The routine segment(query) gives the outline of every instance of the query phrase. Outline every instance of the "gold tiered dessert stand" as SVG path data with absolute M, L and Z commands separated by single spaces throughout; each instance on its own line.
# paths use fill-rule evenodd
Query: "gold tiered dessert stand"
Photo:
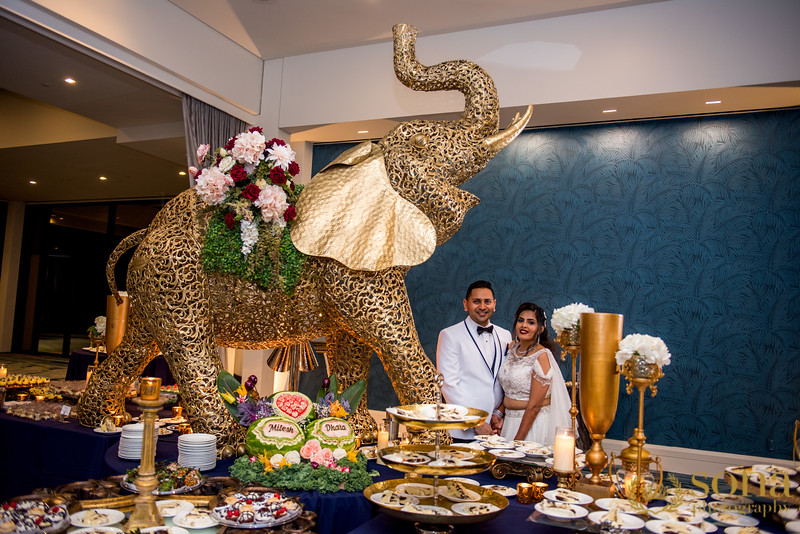
M 392 459 L 401 453 L 415 453 L 430 457 L 433 452 L 432 461 L 440 459 L 440 433 L 450 429 L 465 429 L 475 427 L 487 418 L 487 412 L 469 407 L 467 414 L 462 418 L 454 421 L 440 418 L 438 412 L 435 419 L 423 420 L 402 415 L 396 412 L 389 412 L 394 419 L 408 427 L 410 432 L 419 431 L 435 431 L 435 444 L 412 444 L 388 447 L 378 451 L 378 455 L 387 466 L 393 469 L 410 474 L 414 477 L 382 481 L 372 485 L 364 490 L 364 495 L 371 500 L 372 495 L 388 490 L 393 490 L 403 483 L 428 484 L 433 485 L 432 505 L 449 510 L 453 515 L 438 514 L 432 515 L 408 511 L 383 505 L 379 506 L 381 512 L 398 519 L 420 523 L 418 528 L 430 532 L 448 532 L 451 525 L 482 522 L 497 517 L 508 505 L 508 500 L 492 490 L 471 484 L 464 484 L 465 488 L 479 494 L 480 499 L 474 503 L 492 504 L 496 509 L 491 512 L 473 515 L 461 515 L 450 508 L 456 503 L 439 494 L 439 476 L 459 476 L 473 474 L 485 471 L 494 464 L 496 457 L 489 452 L 469 448 L 448 445 L 447 450 L 463 451 L 472 454 L 468 465 L 452 465 L 406 464 Z M 414 413 L 423 405 L 406 405 L 396 407 L 396 410 Z M 433 478 L 416 478 L 423 475 L 432 475 Z

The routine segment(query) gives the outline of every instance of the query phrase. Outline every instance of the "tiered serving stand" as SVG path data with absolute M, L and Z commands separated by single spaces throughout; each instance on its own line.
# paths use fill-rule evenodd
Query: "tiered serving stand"
M 452 515 L 438 514 L 431 515 L 404 510 L 400 507 L 391 507 L 378 503 L 380 512 L 402 520 L 416 522 L 418 530 L 429 532 L 450 532 L 453 525 L 482 522 L 497 517 L 508 505 L 508 500 L 492 490 L 471 484 L 464 484 L 465 488 L 478 494 L 480 499 L 471 503 L 493 504 L 494 511 L 473 515 L 462 515 L 452 509 L 457 503 L 439 494 L 439 476 L 463 476 L 482 472 L 490 468 L 496 460 L 495 456 L 488 452 L 465 447 L 447 446 L 447 450 L 463 451 L 472 455 L 468 460 L 469 464 L 451 465 L 409 464 L 397 460 L 399 453 L 414 453 L 430 457 L 432 462 L 441 458 L 440 434 L 446 430 L 471 428 L 477 426 L 487 418 L 487 412 L 470 407 L 466 414 L 457 419 L 441 418 L 436 405 L 403 405 L 387 411 L 394 419 L 407 426 L 410 432 L 435 431 L 435 444 L 411 444 L 384 448 L 378 452 L 378 456 L 390 468 L 406 473 L 406 478 L 387 480 L 372 485 L 364 490 L 364 495 L 371 500 L 373 495 L 388 490 L 394 490 L 400 485 L 406 483 L 424 484 L 433 486 L 433 497 L 420 498 L 420 505 L 433 505 L 450 511 Z M 424 407 L 437 408 L 436 417 L 429 419 L 408 416 L 403 413 L 417 413 Z M 434 478 L 420 478 L 424 475 L 432 475 Z

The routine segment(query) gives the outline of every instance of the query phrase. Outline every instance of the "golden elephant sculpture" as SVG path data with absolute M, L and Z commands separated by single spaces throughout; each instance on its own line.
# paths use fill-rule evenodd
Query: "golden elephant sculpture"
M 371 354 L 378 353 L 401 403 L 434 402 L 436 370 L 420 345 L 404 281 L 409 268 L 424 261 L 459 229 L 467 211 L 479 203 L 479 198 L 459 188 L 523 130 L 531 115 L 532 107 L 503 131 L 498 130 L 499 108 L 494 82 L 482 68 L 466 60 L 447 61 L 431 67 L 420 65 L 415 55 L 416 28 L 398 24 L 394 30 L 394 69 L 399 80 L 414 91 L 458 90 L 465 96 L 465 109 L 459 121 L 418 120 L 401 123 L 376 144 L 365 142 L 348 151 L 315 176 L 300 195 L 290 235 L 296 248 L 309 256 L 292 297 L 279 290 L 267 290 L 229 275 L 203 272 L 201 253 L 207 222 L 195 190 L 187 190 L 167 204 L 148 227 L 124 239 L 109 259 L 108 274 L 112 294 L 117 292 L 112 269 L 125 250 L 137 246 L 129 267 L 127 282 L 130 304 L 128 327 L 122 342 L 94 372 L 77 409 L 82 424 L 96 427 L 105 415 L 124 412 L 125 393 L 160 348 L 167 360 L 181 392 L 194 431 L 216 434 L 219 448 L 240 443 L 244 431 L 227 412 L 217 392 L 216 380 L 222 364 L 216 346 L 250 349 L 286 347 L 325 336 L 328 359 L 343 388 L 367 376 Z M 362 436 L 377 428 L 366 408 L 365 394 L 352 421 Z

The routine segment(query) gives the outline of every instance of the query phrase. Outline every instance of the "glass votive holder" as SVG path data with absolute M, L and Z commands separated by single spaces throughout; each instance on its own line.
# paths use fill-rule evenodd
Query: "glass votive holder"
M 182 423 L 177 426 L 178 433 L 181 435 L 187 434 L 191 434 L 192 433 L 192 429 L 190 424 L 188 423 Z
M 4 364 L 0 364 L 0 379 L 4 379 L 7 378 L 8 370 Z
M 27 401 L 29 397 L 29 394 L 25 392 L 21 392 L 16 395 L 16 400 L 19 401 Z
M 544 495 L 547 490 L 548 492 L 548 484 L 543 482 L 536 482 L 532 484 L 533 488 L 533 501 L 536 503 L 540 502 L 544 499 Z
M 173 406 L 172 409 L 172 417 L 174 418 L 178 418 L 182 416 L 183 412 L 183 407 L 179 406 Z
M 36 402 L 44 402 L 45 398 L 45 396 L 43 395 L 35 395 L 34 398 Z
M 521 504 L 532 504 L 534 501 L 534 486 L 530 483 L 524 482 L 517 484 L 517 501 Z
M 161 378 L 155 377 L 143 377 L 140 381 L 140 391 L 139 396 L 141 400 L 150 401 L 154 401 L 159 399 L 161 384 Z
M 112 421 L 115 426 L 116 427 L 120 427 L 123 425 L 124 421 L 124 416 L 122 415 L 113 415 L 112 417 Z

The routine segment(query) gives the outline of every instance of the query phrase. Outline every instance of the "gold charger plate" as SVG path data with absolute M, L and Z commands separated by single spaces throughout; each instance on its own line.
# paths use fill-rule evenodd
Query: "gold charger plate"
M 387 456 L 403 452 L 412 452 L 427 456 L 431 452 L 435 450 L 435 445 L 420 444 L 387 447 L 378 451 L 378 455 L 385 464 L 395 470 L 425 475 L 435 475 L 452 476 L 472 474 L 486 471 L 495 463 L 496 457 L 487 451 L 482 451 L 449 445 L 443 448 L 461 450 L 472 453 L 473 457 L 467 460 L 473 464 L 448 466 L 432 466 L 428 464 L 408 464 L 386 459 Z
M 426 405 L 400 405 L 391 410 L 386 410 L 394 419 L 408 427 L 428 430 L 463 429 L 472 428 L 482 423 L 489 416 L 488 412 L 474 408 L 467 408 L 468 412 L 464 415 L 470 419 L 464 420 L 440 420 L 415 418 L 397 413 L 395 410 L 399 409 L 412 412 L 418 412 L 419 408 Z
M 492 519 L 502 513 L 509 503 L 508 499 L 490 489 L 464 483 L 464 487 L 479 494 L 481 503 L 492 504 L 499 509 L 490 513 L 475 515 L 461 515 L 452 510 L 452 506 L 460 503 L 444 498 L 440 495 L 435 505 L 451 511 L 453 515 L 432 515 L 406 512 L 401 509 L 378 504 L 370 499 L 373 494 L 382 492 L 388 489 L 394 490 L 399 485 L 411 482 L 418 484 L 428 484 L 433 485 L 433 479 L 395 479 L 378 482 L 366 488 L 363 493 L 368 500 L 377 506 L 382 513 L 402 520 L 433 524 L 465 524 L 481 522 Z M 434 505 L 434 496 L 430 497 L 417 497 L 420 505 Z M 446 481 L 439 480 L 439 487 L 446 487 Z

